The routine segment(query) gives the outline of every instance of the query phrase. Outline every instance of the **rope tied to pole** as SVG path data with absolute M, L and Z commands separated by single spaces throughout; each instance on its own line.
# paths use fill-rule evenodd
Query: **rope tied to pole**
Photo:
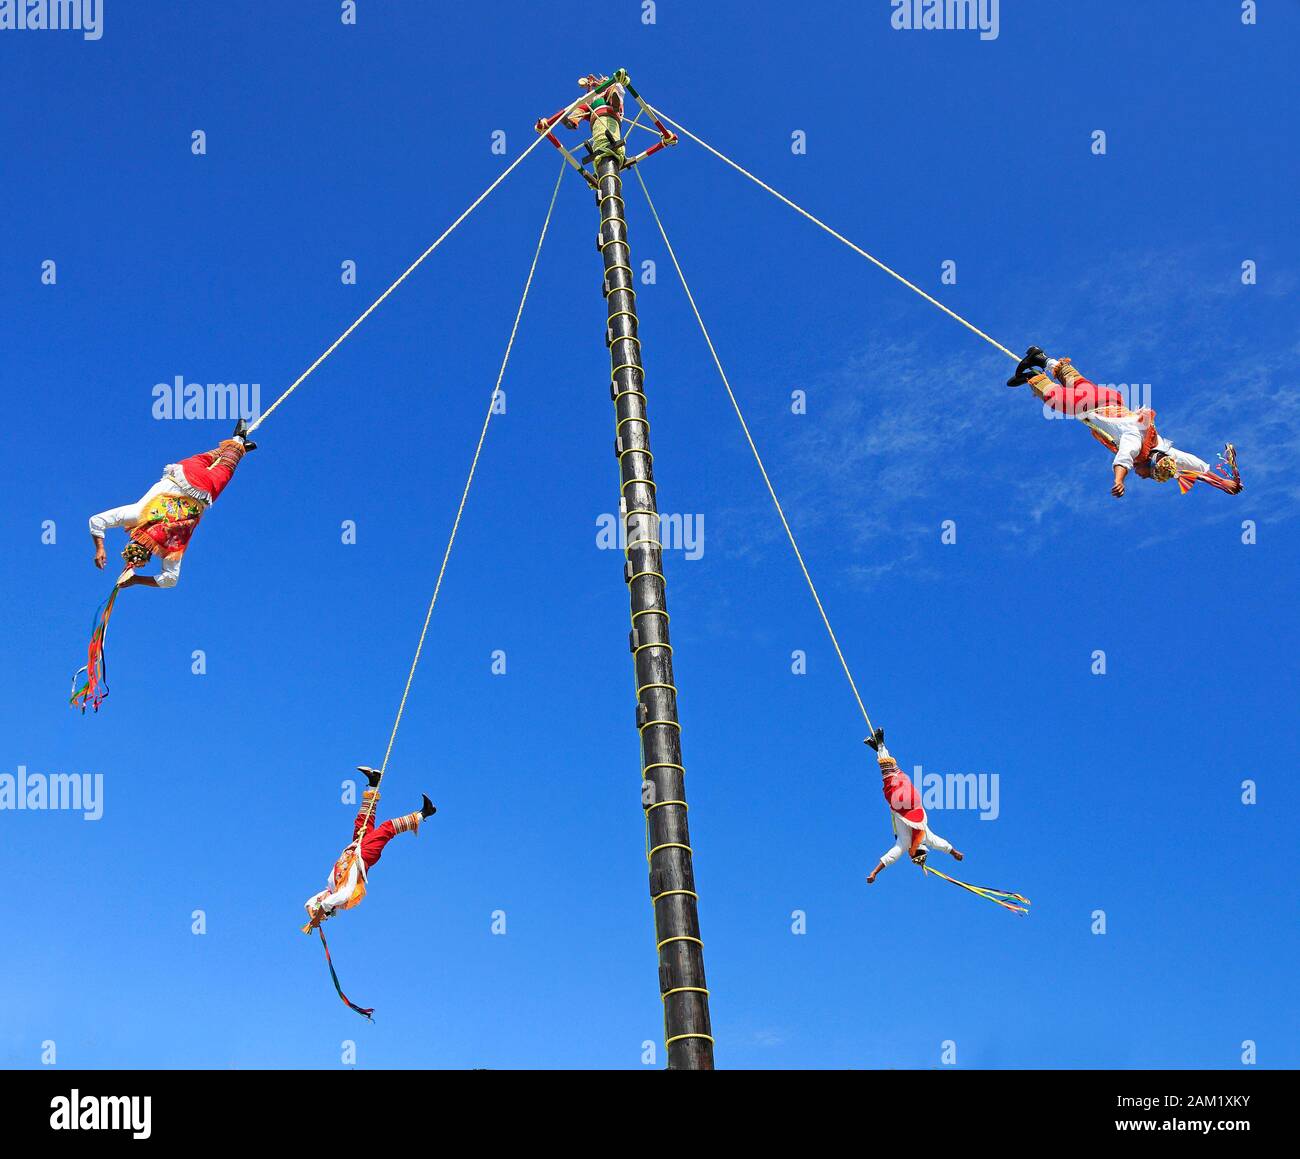
M 430 623 L 440 592 L 478 466 L 499 393 L 513 349 L 521 320 L 551 221 L 565 169 L 562 165 L 554 187 L 496 379 L 491 394 L 446 546 L 443 554 L 432 595 L 427 609 L 380 768 L 376 788 L 382 782 L 404 714 L 412 685 L 422 654 Z M 367 820 L 372 816 L 375 800 L 372 795 Z
M 858 254 L 1010 358 L 1018 362 L 1018 355 L 885 263 L 849 239 L 684 127 L 661 112 L 654 110 L 662 120 L 778 199 L 824 231 Z
M 876 749 L 883 742 L 883 731 L 874 728 L 856 683 L 763 461 L 686 279 L 684 273 L 639 169 L 636 174 L 657 227 L 673 264 L 745 436 L 758 466 L 832 644 L 870 734 L 867 743 Z M 921 866 L 925 871 L 1022 916 L 1028 912 L 1029 900 L 1020 894 L 963 882 L 929 866 L 928 861 Z
M 469 216 L 546 137 L 539 136 L 473 201 L 433 243 L 410 264 L 387 289 L 366 308 L 313 363 L 305 369 L 247 429 L 250 435 L 316 370 Z M 563 110 L 565 115 L 586 98 L 584 93 Z
M 376 790 L 382 782 L 404 714 L 430 625 L 478 466 L 497 399 L 513 349 L 518 330 L 553 214 L 565 168 L 563 163 L 552 194 L 491 395 L 439 569 L 432 596 L 429 602 L 375 785 Z M 358 870 L 362 881 L 367 879 L 366 868 L 360 852 L 361 843 L 368 831 L 378 796 L 377 792 L 370 795 L 364 818 L 353 843 Z M 360 1007 L 351 1002 L 342 991 L 321 925 L 318 921 L 314 927 L 319 934 L 333 981 L 341 999 L 353 1010 L 372 1021 L 373 1008 Z
M 874 727 L 856 682 L 816 587 L 739 403 L 699 310 L 680 263 L 640 171 L 638 167 L 633 171 L 642 189 L 653 218 L 668 252 L 721 379 L 789 541 L 830 640 L 869 732 L 874 733 Z

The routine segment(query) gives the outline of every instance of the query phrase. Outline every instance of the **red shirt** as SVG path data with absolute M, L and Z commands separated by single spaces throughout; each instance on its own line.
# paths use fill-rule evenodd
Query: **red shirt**
M 882 790 L 891 810 L 913 826 L 925 824 L 926 816 L 921 797 L 908 776 L 900 771 L 896 771 L 887 775 L 882 778 Z

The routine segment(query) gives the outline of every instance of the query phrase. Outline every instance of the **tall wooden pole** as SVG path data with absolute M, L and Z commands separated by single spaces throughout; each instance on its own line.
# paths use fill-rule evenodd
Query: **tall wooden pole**
M 649 881 L 654 917 L 669 1069 L 698 1070 L 713 1069 L 713 1046 L 689 830 L 663 560 L 632 264 L 622 198 L 621 153 L 609 150 L 619 142 L 619 121 L 611 115 L 592 118 L 600 216 L 599 248 L 603 259 L 607 322 L 606 338 L 611 357 L 611 392 L 616 416 L 616 450 L 620 471 L 620 515 L 628 538 L 624 578 L 629 588 L 632 626 L 630 638 L 637 688 L 637 719 L 642 759 L 642 799 L 649 841 Z

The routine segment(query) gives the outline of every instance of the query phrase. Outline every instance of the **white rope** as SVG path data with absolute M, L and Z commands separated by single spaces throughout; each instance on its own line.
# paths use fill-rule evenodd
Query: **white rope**
M 673 248 L 638 167 L 633 170 L 640 184 L 654 219 L 690 304 L 764 481 L 778 514 L 858 706 L 870 732 L 875 732 L 870 718 L 844 654 L 827 614 L 766 468 L 702 317 Z
M 503 181 L 546 137 L 539 135 L 470 205 L 362 314 L 263 412 L 249 428 L 250 434 L 257 429 L 369 316 L 372 312 L 390 296 Z M 586 97 L 581 96 L 565 109 L 565 115 Z
M 427 610 L 380 769 L 376 789 L 382 781 L 405 710 L 426 637 L 480 458 L 501 385 L 510 359 L 521 319 L 552 217 L 559 190 L 567 165 L 563 161 L 557 179 L 493 389 L 437 577 L 433 593 Z M 375 798 L 372 794 L 366 819 L 361 828 L 363 834 L 374 809 Z
M 658 110 L 654 110 L 661 120 L 692 140 L 771 194 L 817 226 L 847 246 L 1013 360 L 1019 362 L 1019 356 L 896 271 L 747 170 L 743 167 Z

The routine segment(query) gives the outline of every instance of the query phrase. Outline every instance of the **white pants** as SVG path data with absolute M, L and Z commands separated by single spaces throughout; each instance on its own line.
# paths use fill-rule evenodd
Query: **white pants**
M 107 530 L 113 528 L 132 528 L 138 523 L 148 503 L 158 494 L 177 491 L 176 485 L 171 479 L 164 477 L 151 487 L 138 502 L 111 509 L 94 515 L 89 520 L 90 535 L 102 541 Z M 181 565 L 181 556 L 170 559 L 163 559 L 157 581 L 158 587 L 169 588 L 175 586 L 178 581 Z
M 898 840 L 881 858 L 882 866 L 887 868 L 903 857 L 909 855 L 911 846 L 911 836 L 912 830 L 908 829 L 898 836 Z M 954 847 L 948 841 L 927 828 L 924 832 L 922 843 L 934 851 L 945 853 L 950 853 Z

